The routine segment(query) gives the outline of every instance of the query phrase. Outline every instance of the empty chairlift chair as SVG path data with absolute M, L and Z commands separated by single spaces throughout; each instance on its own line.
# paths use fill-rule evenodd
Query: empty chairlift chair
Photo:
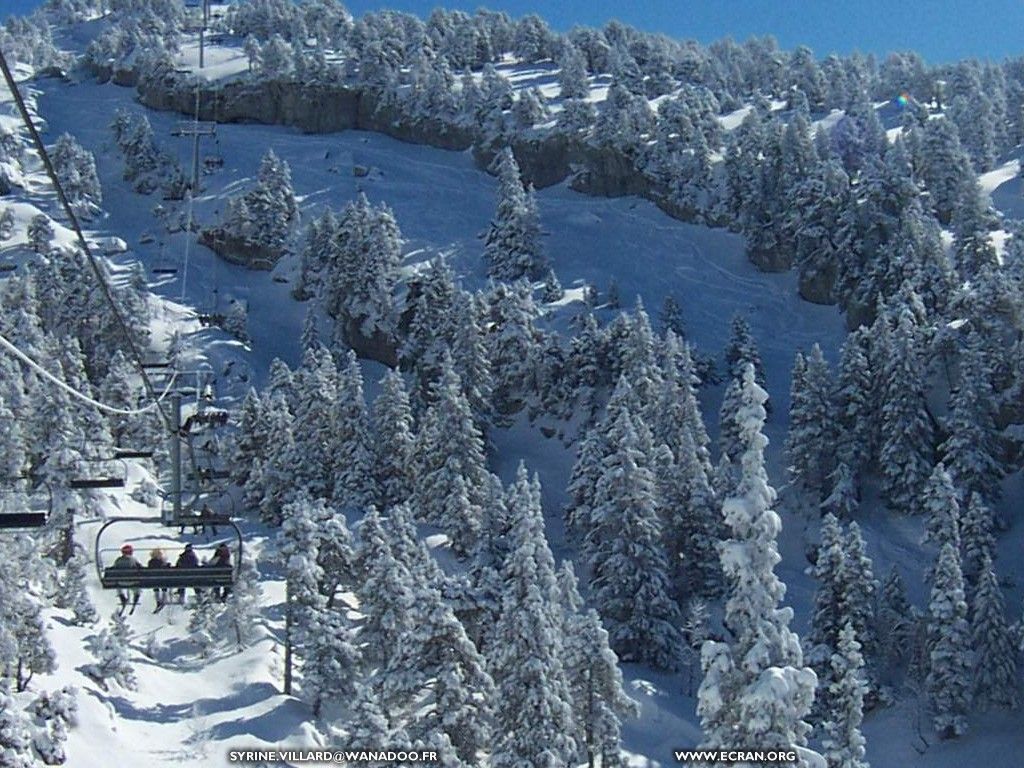
M 125 488 L 127 479 L 127 466 L 123 458 L 114 458 L 110 459 L 84 459 L 80 461 L 80 475 L 72 479 L 69 484 L 71 488 L 75 490 Z
M 52 507 L 52 495 L 48 485 L 35 485 L 30 477 L 18 477 L 16 478 L 0 478 L 0 530 L 11 531 L 38 529 L 46 526 Z M 50 497 L 46 501 L 45 496 Z

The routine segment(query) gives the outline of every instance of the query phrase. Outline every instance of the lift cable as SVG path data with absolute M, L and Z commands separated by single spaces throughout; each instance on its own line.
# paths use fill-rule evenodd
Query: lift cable
M 96 400 L 72 387 L 48 371 L 6 338 L 0 333 L 0 346 L 25 364 L 75 398 L 104 412 L 119 415 L 131 416 L 143 414 L 158 408 L 160 404 L 172 391 L 178 372 L 175 371 L 167 386 L 155 401 L 144 407 L 136 409 L 123 409 L 111 406 Z
M 0 68 L 20 114 L 22 121 L 28 130 L 48 176 L 56 192 L 59 202 L 69 221 L 85 256 L 97 280 L 130 352 L 130 355 L 139 371 L 147 393 L 154 401 L 153 406 L 158 408 L 161 419 L 169 433 L 173 428 L 170 418 L 164 409 L 159 407 L 161 402 L 143 364 L 143 358 L 132 337 L 127 324 L 114 298 L 110 287 L 96 258 L 90 248 L 76 216 L 71 207 L 56 173 L 48 153 L 36 128 L 11 71 L 4 53 L 0 49 Z

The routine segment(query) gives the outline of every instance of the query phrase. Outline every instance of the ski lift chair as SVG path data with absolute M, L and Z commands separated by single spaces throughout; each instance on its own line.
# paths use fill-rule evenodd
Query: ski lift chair
M 91 472 L 83 477 L 73 478 L 69 484 L 70 488 L 78 490 L 89 489 L 101 489 L 122 488 L 126 486 L 127 478 L 127 465 L 123 458 L 106 458 L 104 459 L 82 459 L 79 463 L 93 466 L 98 465 L 97 471 Z
M 111 527 L 126 522 L 161 524 L 160 520 L 150 517 L 119 517 L 110 519 L 100 528 L 95 541 L 95 562 L 101 587 L 110 590 L 172 589 L 193 588 L 197 589 L 231 587 L 235 583 L 243 552 L 243 538 L 240 530 L 230 518 L 217 518 L 217 524 L 232 528 L 236 544 L 231 565 L 226 567 L 205 565 L 197 568 L 116 568 L 104 564 L 105 559 L 111 563 L 117 558 L 110 555 L 119 551 L 120 545 L 106 548 L 103 543 Z M 153 536 L 152 547 L 168 548 L 170 544 L 166 539 Z M 214 548 L 225 541 L 194 547 L 198 551 Z
M 162 245 L 161 246 L 160 253 L 151 270 L 154 275 L 171 276 L 178 274 L 178 267 L 177 263 L 168 258 Z
M 0 530 L 28 530 L 41 528 L 46 525 L 52 508 L 52 492 L 48 484 L 43 483 L 49 495 L 49 499 L 43 511 L 32 509 L 32 499 L 37 495 L 40 485 L 31 486 L 23 490 L 16 487 L 17 483 L 27 483 L 32 481 L 32 477 L 26 476 L 0 478 Z M 25 497 L 27 508 L 11 512 L 6 509 L 9 497 L 19 493 Z

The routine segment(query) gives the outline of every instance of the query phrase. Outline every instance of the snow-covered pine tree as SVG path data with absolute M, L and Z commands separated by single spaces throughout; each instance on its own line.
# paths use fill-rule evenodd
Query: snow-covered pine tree
M 507 147 L 499 152 L 495 165 L 499 178 L 499 189 L 497 210 L 486 237 L 484 255 L 489 274 L 496 279 L 510 281 L 525 277 L 536 277 L 543 273 L 546 263 L 540 243 L 540 230 L 537 208 L 532 190 L 525 190 L 520 177 L 520 171 L 511 150 Z
M 387 371 L 380 383 L 380 392 L 374 402 L 372 414 L 373 436 L 373 468 L 376 484 L 379 491 L 377 502 L 381 508 L 387 509 L 410 498 L 415 478 L 413 461 L 415 442 L 413 434 L 413 419 L 408 395 L 402 375 L 397 370 Z
M 50 251 L 54 233 L 51 221 L 45 214 L 40 213 L 32 217 L 27 228 L 28 247 L 35 253 L 43 255 Z
M 68 757 L 65 747 L 69 728 L 77 725 L 77 691 L 70 685 L 52 692 L 42 692 L 33 702 L 31 710 L 40 726 L 36 731 L 33 740 L 33 747 L 45 765 L 60 765 L 66 763 Z
M 703 680 L 698 695 L 698 709 L 707 748 L 733 748 L 755 743 L 766 748 L 799 748 L 802 763 L 821 757 L 804 749 L 809 728 L 804 719 L 814 699 L 816 674 L 804 664 L 799 638 L 789 628 L 793 609 L 778 607 L 786 587 L 772 572 L 780 558 L 776 544 L 781 525 L 778 515 L 770 508 L 776 497 L 764 470 L 764 450 L 768 440 L 761 432 L 766 416 L 763 406 L 768 396 L 756 382 L 754 365 L 748 362 L 742 372 L 741 408 L 736 416 L 746 448 L 741 458 L 742 473 L 736 495 L 724 500 L 723 512 L 732 537 L 720 546 L 722 564 L 730 585 L 724 621 L 733 638 L 731 643 L 707 641 L 702 651 Z
M 806 360 L 799 352 L 793 369 L 789 432 L 786 443 L 786 451 L 790 464 L 789 468 L 798 486 L 816 504 L 823 500 L 829 491 L 828 478 L 832 470 L 832 455 L 834 447 L 831 399 L 832 384 L 830 373 L 819 346 L 815 344 Z
M 823 745 L 828 768 L 870 768 L 866 758 L 866 742 L 860 730 L 863 717 L 863 702 L 867 687 L 863 677 L 863 659 L 853 626 L 848 622 L 840 631 L 837 650 L 830 659 L 829 707 L 823 727 L 824 732 Z
M 515 481 L 508 493 L 507 505 L 512 527 L 509 534 L 509 553 L 502 570 L 502 610 L 491 634 L 490 671 L 497 688 L 494 737 L 490 764 L 495 768 L 513 768 L 523 765 L 567 766 L 578 753 L 574 734 L 571 695 L 563 664 L 564 646 L 553 557 L 545 539 L 538 481 L 529 479 L 524 465 L 520 464 Z
M 849 622 L 845 614 L 845 596 L 848 584 L 846 543 L 840 523 L 834 515 L 828 514 L 822 519 L 821 538 L 813 570 L 813 574 L 818 583 L 811 620 L 810 631 L 805 641 L 808 647 L 807 660 L 815 669 L 818 676 L 820 696 L 815 708 L 824 715 L 828 710 L 829 685 L 832 680 L 830 664 L 832 655 L 837 652 L 839 634 L 843 626 Z
M 32 737 L 29 720 L 18 706 L 14 697 L 10 695 L 6 685 L 0 685 L 0 756 L 3 760 L 5 768 L 37 768 L 38 763 L 33 752 Z
M 393 293 L 398 280 L 398 270 L 401 260 L 401 233 L 393 213 L 386 205 L 372 206 L 364 194 L 360 193 L 356 200 L 348 205 L 338 218 L 322 274 L 323 289 L 321 293 L 326 310 L 337 322 L 336 337 L 339 342 L 355 344 L 357 338 L 372 339 L 379 336 L 388 337 L 394 330 Z
M 303 608 L 302 624 L 304 641 L 302 651 L 302 691 L 305 698 L 311 704 L 313 717 L 320 718 L 325 704 L 351 700 L 355 692 L 355 682 L 358 677 L 360 657 L 355 641 L 353 630 L 343 613 L 343 609 L 329 607 L 322 603 Z
M 677 669 L 681 645 L 679 609 L 673 598 L 669 570 L 663 547 L 661 523 L 658 514 L 655 480 L 638 435 L 638 417 L 631 418 L 624 409 L 609 426 L 606 439 L 611 448 L 598 479 L 590 522 L 583 544 L 583 552 L 586 557 L 593 600 L 608 629 L 612 647 L 623 660 L 647 662 L 661 669 Z
M 686 431 L 681 442 L 679 458 L 672 461 L 671 452 L 656 463 L 655 473 L 658 484 L 658 501 L 661 512 L 662 536 L 667 554 L 676 601 L 680 604 L 695 595 L 707 597 L 718 593 L 722 585 L 721 569 L 716 567 L 717 547 L 725 530 L 719 517 L 720 506 L 691 438 Z M 667 446 L 661 445 L 661 451 L 668 451 Z
M 958 552 L 961 544 L 960 525 L 960 507 L 957 493 L 950 476 L 943 464 L 939 463 L 935 467 L 924 489 L 920 503 L 920 511 L 926 519 L 926 530 L 922 543 L 932 543 L 940 550 L 944 544 L 951 543 Z
M 1016 708 L 1019 699 L 1018 692 L 1017 656 L 1012 635 L 1006 619 L 1002 593 L 990 558 L 985 554 L 982 560 L 978 585 L 973 599 L 970 648 L 974 653 L 974 702 L 984 708 L 993 706 L 998 707 Z
M 834 398 L 837 413 L 836 424 L 836 456 L 838 464 L 845 464 L 855 478 L 859 478 L 866 469 L 877 442 L 878 415 L 874 400 L 876 386 L 869 357 L 871 343 L 870 330 L 862 327 L 850 332 L 843 343 Z
M 521 410 L 531 392 L 537 363 L 538 334 L 535 324 L 538 312 L 531 295 L 532 289 L 527 281 L 521 280 L 512 285 L 497 283 L 488 296 L 488 312 L 485 322 L 487 329 L 485 339 L 493 378 L 491 399 L 496 418 L 505 422 L 513 414 Z
M 486 662 L 467 635 L 464 628 L 436 588 L 428 584 L 415 584 L 415 592 L 410 611 L 408 631 L 398 636 L 395 651 L 382 673 L 382 688 L 385 707 L 392 721 L 400 722 L 413 741 L 426 740 L 439 731 L 448 736 L 457 755 L 467 765 L 479 764 L 481 752 L 493 743 L 490 731 L 492 709 L 495 696 L 494 683 L 486 669 Z
M 966 500 L 975 491 L 988 503 L 995 503 L 999 497 L 999 485 L 1002 469 L 996 456 L 998 431 L 994 425 L 993 412 L 995 398 L 991 384 L 992 375 L 977 344 L 969 342 L 961 346 L 959 378 L 951 398 L 948 426 L 949 438 L 939 447 L 946 465 L 957 487 Z
M 991 560 L 996 554 L 992 515 L 990 510 L 979 493 L 971 493 L 966 508 L 961 513 L 959 530 L 962 549 L 962 570 L 971 595 L 978 582 L 979 576 L 984 573 L 983 563 L 986 558 Z
M 333 485 L 333 500 L 339 509 L 363 509 L 377 497 L 373 480 L 372 453 L 368 414 L 364 396 L 362 372 L 354 351 L 349 349 L 345 366 L 339 374 L 333 435 L 330 443 L 332 447 L 334 480 Z
M 879 661 L 885 660 L 892 667 L 912 657 L 915 651 L 911 646 L 918 635 L 918 626 L 922 618 L 920 612 L 909 603 L 903 583 L 897 568 L 893 566 L 882 587 L 876 623 L 880 653 Z
M 968 610 L 964 594 L 959 555 L 953 543 L 945 542 L 941 547 L 936 565 L 929 607 L 930 618 L 928 628 L 930 653 L 926 684 L 933 715 L 933 724 L 942 739 L 962 736 L 967 730 L 967 715 L 971 702 L 972 680 L 970 666 L 971 637 L 967 618 Z
M 334 442 L 335 420 L 337 412 L 338 376 L 332 355 L 328 350 L 322 348 L 315 350 L 306 350 L 295 383 L 295 400 L 293 433 L 296 455 L 294 482 L 295 487 L 304 489 L 312 498 L 329 497 L 334 487 L 333 463 L 337 447 Z M 243 428 L 248 412 L 252 405 L 243 405 Z
M 86 590 L 87 570 L 88 559 L 82 547 L 76 547 L 74 554 L 66 564 L 59 594 L 60 605 L 72 611 L 74 623 L 80 626 L 91 624 L 98 620 L 98 615 Z
M 127 645 L 129 634 L 129 629 L 123 616 L 113 615 L 109 626 L 104 628 L 98 635 L 92 635 L 87 638 L 87 645 L 97 662 L 86 666 L 86 673 L 105 688 L 108 682 L 114 682 L 127 689 L 134 690 L 138 684 L 129 658 Z
M 911 512 L 918 508 L 917 501 L 933 467 L 933 431 L 925 397 L 925 377 L 917 341 L 917 334 L 911 314 L 907 312 L 901 313 L 884 371 L 884 393 L 882 409 L 880 463 L 882 471 L 882 490 L 889 505 L 894 511 Z
M 273 395 L 266 407 L 266 434 L 269 440 L 262 448 L 266 458 L 259 466 L 259 474 L 250 474 L 247 492 L 250 484 L 257 490 L 254 495 L 259 507 L 261 520 L 267 525 L 280 525 L 283 507 L 295 497 L 297 490 L 293 483 L 300 458 L 295 449 L 292 424 L 292 416 L 284 396 Z
M 236 646 L 240 649 L 251 643 L 255 637 L 261 610 L 262 589 L 258 570 L 255 559 L 244 555 L 239 565 L 237 577 L 232 587 L 225 611 L 226 620 L 234 635 Z
M 681 455 L 680 447 L 685 432 L 693 443 L 699 460 L 707 474 L 712 470 L 709 447 L 710 442 L 697 397 L 697 391 L 700 381 L 697 375 L 690 345 L 684 342 L 671 329 L 666 331 L 662 357 L 663 376 L 657 402 L 652 417 L 652 433 L 655 444 L 665 444 L 670 448 L 678 461 Z
M 358 529 L 359 542 L 358 559 L 360 566 L 360 578 L 356 591 L 363 619 L 359 627 L 357 642 L 363 653 L 364 670 L 386 670 L 396 652 L 400 638 L 413 630 L 411 620 L 416 594 L 416 586 L 408 570 L 395 556 L 387 533 L 375 508 L 371 507 L 364 517 Z M 372 684 L 378 687 L 380 680 L 372 680 Z
M 609 646 L 609 638 L 596 611 L 577 608 L 569 610 L 567 605 L 565 636 L 564 664 L 574 711 L 575 738 L 589 765 L 616 768 L 624 765 L 620 741 L 621 719 L 635 717 L 639 715 L 639 706 L 625 694 L 617 657 Z
M 439 526 L 448 534 L 457 553 L 468 554 L 472 549 L 480 532 L 480 516 L 488 485 L 483 440 L 475 424 L 458 376 L 453 369 L 451 358 L 445 355 L 442 376 L 433 388 L 434 403 L 427 410 L 418 433 L 414 452 L 416 471 L 413 494 L 414 507 L 422 520 Z M 459 497 L 464 497 L 464 505 Z
M 102 201 L 102 192 L 95 165 L 95 159 L 92 153 L 82 147 L 70 133 L 64 133 L 58 139 L 50 155 L 53 165 L 66 197 L 75 213 L 84 218 L 89 218 L 99 211 Z
M 189 637 L 198 650 L 200 658 L 207 658 L 216 646 L 219 640 L 218 619 L 222 609 L 211 592 L 203 591 L 196 596 L 187 626 Z
M 876 605 L 879 585 L 874 575 L 873 564 L 866 551 L 866 545 L 858 522 L 851 522 L 848 529 L 844 546 L 846 555 L 844 570 L 844 587 L 842 597 L 842 607 L 845 620 L 852 625 L 870 668 L 877 648 L 877 638 L 875 630 L 877 609 Z M 873 679 L 873 675 L 869 675 L 869 679 Z

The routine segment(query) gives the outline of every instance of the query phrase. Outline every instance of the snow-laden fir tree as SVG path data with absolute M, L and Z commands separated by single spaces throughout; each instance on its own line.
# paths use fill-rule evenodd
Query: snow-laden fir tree
M 965 509 L 961 510 L 959 531 L 962 548 L 962 570 L 971 594 L 984 570 L 983 563 L 986 558 L 990 560 L 996 556 L 992 514 L 979 493 L 971 493 Z
M 420 583 L 416 585 L 407 632 L 398 636 L 395 651 L 382 673 L 382 688 L 385 706 L 392 720 L 399 720 L 413 740 L 425 740 L 437 732 L 447 734 L 458 757 L 468 765 L 479 764 L 481 752 L 492 744 L 491 719 L 495 698 L 494 683 L 486 669 L 486 664 L 450 607 L 432 585 Z M 404 577 L 415 584 L 410 573 Z M 396 563 L 398 569 L 404 570 L 404 565 Z
M 943 464 L 939 463 L 935 467 L 924 489 L 920 503 L 921 511 L 925 517 L 926 529 L 922 543 L 932 543 L 940 550 L 944 544 L 951 543 L 958 552 L 961 546 L 959 497 L 950 476 Z
M 813 574 L 818 584 L 814 602 L 810 631 L 805 641 L 808 647 L 807 658 L 817 669 L 822 682 L 826 680 L 828 663 L 837 646 L 839 630 L 848 622 L 843 613 L 847 563 L 846 543 L 839 520 L 833 515 L 828 514 L 822 519 L 821 538 L 813 568 Z
M 844 520 L 852 519 L 859 506 L 859 499 L 856 481 L 848 465 L 844 462 L 840 462 L 829 476 L 828 481 L 831 489 L 828 495 L 819 505 L 822 510 Z
M 874 574 L 873 564 L 866 550 L 866 545 L 858 522 L 850 522 L 844 544 L 846 559 L 844 571 L 843 611 L 846 621 L 852 625 L 870 668 L 875 654 L 877 640 L 875 630 L 877 609 L 876 605 L 879 586 Z M 869 675 L 869 679 L 873 679 L 873 675 Z
M 301 459 L 296 453 L 293 432 L 293 418 L 284 396 L 272 396 L 267 406 L 266 433 L 269 439 L 264 448 L 266 459 L 259 465 L 259 475 L 250 474 L 248 489 L 250 485 L 257 489 L 254 495 L 259 507 L 261 520 L 268 525 L 280 525 L 283 507 L 295 498 L 297 492 L 293 480 L 297 473 L 298 463 Z
M 483 439 L 473 420 L 469 405 L 463 393 L 458 375 L 453 371 L 451 359 L 446 356 L 441 380 L 433 388 L 435 402 L 427 410 L 416 439 L 415 456 L 416 476 L 413 495 L 417 514 L 423 520 L 439 526 L 448 534 L 456 551 L 465 554 L 471 551 L 480 530 L 480 515 L 487 486 L 487 478 Z M 465 494 L 466 505 L 449 498 Z
M 574 712 L 575 738 L 582 753 L 576 759 L 581 762 L 585 754 L 588 764 L 612 767 L 624 765 L 621 752 L 620 733 L 622 719 L 639 715 L 639 706 L 625 694 L 617 656 L 610 648 L 608 634 L 602 626 L 599 615 L 593 609 L 585 610 L 577 589 L 575 576 L 570 561 L 565 561 L 558 575 L 564 618 L 564 664 Z
M 510 149 L 506 148 L 500 151 L 495 163 L 499 179 L 498 206 L 485 240 L 484 258 L 488 265 L 488 273 L 496 279 L 510 281 L 525 277 L 536 277 L 543 273 L 546 263 L 540 241 L 540 228 L 536 203 L 532 190 L 525 189 L 521 180 L 519 167 Z
M 413 434 L 413 419 L 408 395 L 402 375 L 395 369 L 385 374 L 380 383 L 380 392 L 374 402 L 372 413 L 373 439 L 372 448 L 374 456 L 373 469 L 378 490 L 378 504 L 384 509 L 408 500 L 411 495 L 414 481 L 413 462 L 415 442 Z
M 323 603 L 303 608 L 301 620 L 303 627 L 304 644 L 302 650 L 302 693 L 311 706 L 313 717 L 320 718 L 325 704 L 351 701 L 354 694 L 360 661 L 353 630 L 341 609 L 328 607 Z
M 95 165 L 95 159 L 92 153 L 82 147 L 71 134 L 65 133 L 58 138 L 50 156 L 62 188 L 73 210 L 80 216 L 88 218 L 98 212 L 102 203 L 102 192 Z
M 45 214 L 40 213 L 32 217 L 29 223 L 27 230 L 28 247 L 34 252 L 38 254 L 45 254 L 50 251 L 54 233 L 51 221 Z
M 538 352 L 538 332 L 535 326 L 538 310 L 532 298 L 530 284 L 523 279 L 511 285 L 500 283 L 494 286 L 487 297 L 486 334 L 485 338 L 493 381 L 491 399 L 496 416 L 503 421 L 522 408 L 531 392 Z
M 392 658 L 397 652 L 399 639 L 412 630 L 411 620 L 416 594 L 416 586 L 409 572 L 395 557 L 388 535 L 375 508 L 371 507 L 364 517 L 358 530 L 359 542 L 358 554 L 361 578 L 357 587 L 360 609 L 363 618 L 358 631 L 358 643 L 363 652 L 365 668 L 386 669 Z
M 388 336 L 393 330 L 393 293 L 398 280 L 398 270 L 401 260 L 401 233 L 393 214 L 386 205 L 372 206 L 364 194 L 360 193 L 356 200 L 348 205 L 338 217 L 322 274 L 322 296 L 326 310 L 338 323 L 336 334 L 340 342 L 355 343 L 358 338 L 372 339 L 378 336 Z
M 130 690 L 134 690 L 138 686 L 131 662 L 128 655 L 128 645 L 129 631 L 125 618 L 116 614 L 111 617 L 110 625 L 106 627 L 97 635 L 92 635 L 87 638 L 87 646 L 97 661 L 87 666 L 86 673 L 105 688 L 110 681 Z
M 489 659 L 491 675 L 497 687 L 494 736 L 490 764 L 496 768 L 510 768 L 523 765 L 568 766 L 579 751 L 574 737 L 572 699 L 563 664 L 564 640 L 553 557 L 545 539 L 539 482 L 529 480 L 525 467 L 520 464 L 515 481 L 509 490 L 507 504 L 511 525 L 509 536 L 509 553 L 502 570 L 502 610 L 491 634 Z
M 345 366 L 339 374 L 337 394 L 335 400 L 334 428 L 331 441 L 334 473 L 333 490 L 333 500 L 340 509 L 361 509 L 374 500 L 376 493 L 373 480 L 372 453 L 369 417 L 364 396 L 362 372 L 354 351 L 349 349 Z
M 74 623 L 80 626 L 92 624 L 99 618 L 86 589 L 86 580 L 91 574 L 87 573 L 88 559 L 82 547 L 76 547 L 74 555 L 66 563 L 59 594 L 59 607 L 64 607 L 72 611 Z
M 465 291 L 458 291 L 454 297 L 452 319 L 455 333 L 449 345 L 454 368 L 460 379 L 463 390 L 481 430 L 485 430 L 486 422 L 493 409 L 493 395 L 494 379 L 488 339 L 483 328 L 487 306 L 481 294 L 471 294 Z
M 790 465 L 789 469 L 798 487 L 816 504 L 826 497 L 829 490 L 828 481 L 834 444 L 832 424 L 831 379 L 828 367 L 819 347 L 816 343 L 807 359 L 798 351 L 793 371 L 790 407 L 790 422 L 786 445 L 786 452 Z
M 870 768 L 866 758 L 866 742 L 860 729 L 863 718 L 863 704 L 867 686 L 863 678 L 863 659 L 853 626 L 848 622 L 840 631 L 837 649 L 830 660 L 829 708 L 822 726 L 825 734 L 823 738 L 824 756 L 829 768 Z
M 218 620 L 221 608 L 213 593 L 204 590 L 197 595 L 193 605 L 193 609 L 188 621 L 187 627 L 190 638 L 196 647 L 201 658 L 207 658 L 216 646 L 219 639 Z
M 680 444 L 678 457 L 661 473 L 659 484 L 660 504 L 663 510 L 663 536 L 674 580 L 675 592 L 678 602 L 696 595 L 707 597 L 718 594 L 722 585 L 721 571 L 717 564 L 717 546 L 724 534 L 724 526 L 720 518 L 720 503 L 713 489 L 697 448 L 688 431 L 684 431 Z
M 994 423 L 993 412 L 995 398 L 991 384 L 991 370 L 986 366 L 983 353 L 973 339 L 960 346 L 959 380 L 951 398 L 948 427 L 949 437 L 940 447 L 945 463 L 957 487 L 965 499 L 977 491 L 987 503 L 995 503 L 999 497 L 999 482 L 1002 474 L 1000 463 L 996 457 L 998 432 Z
M 1006 619 L 1002 592 L 990 558 L 986 555 L 982 558 L 980 575 L 972 606 L 970 649 L 974 652 L 974 702 L 983 708 L 994 707 L 1016 708 L 1019 698 L 1018 690 L 1017 657 L 1014 640 Z
M 858 328 L 847 335 L 842 347 L 834 399 L 836 411 L 836 452 L 837 462 L 846 465 L 855 478 L 860 478 L 873 454 L 878 426 L 877 409 L 874 403 L 874 394 L 876 387 L 869 358 L 870 348 L 870 330 L 865 328 Z
M 225 611 L 226 621 L 231 630 L 238 648 L 242 648 L 248 645 L 255 639 L 261 613 L 261 602 L 263 591 L 260 582 L 260 576 L 255 560 L 248 556 L 243 556 L 239 564 L 237 577 L 232 586 Z
M 921 618 L 919 611 L 909 603 L 903 582 L 896 567 L 894 565 L 882 586 L 876 623 L 879 647 L 890 665 L 894 666 L 914 655 L 910 645 L 918 634 L 918 624 Z
M 335 420 L 337 415 L 338 377 L 333 358 L 328 350 L 321 348 L 317 350 L 306 350 L 295 388 L 296 394 L 293 434 L 297 458 L 293 480 L 295 487 L 304 489 L 314 498 L 327 497 L 332 493 L 335 480 L 332 469 L 337 448 L 334 442 Z M 247 401 L 243 406 L 243 430 L 247 419 L 255 418 L 249 411 L 255 406 Z
M 77 690 L 70 686 L 52 692 L 42 692 L 34 701 L 31 710 L 40 726 L 36 731 L 33 740 L 33 746 L 45 765 L 60 765 L 66 763 L 68 756 L 65 748 L 69 728 L 77 725 Z
M 918 507 L 917 501 L 932 470 L 933 442 L 933 430 L 925 399 L 926 389 L 925 373 L 918 346 L 916 328 L 909 312 L 903 312 L 900 316 L 884 370 L 884 392 L 882 408 L 880 462 L 882 473 L 882 491 L 891 509 L 903 512 L 914 512 Z
M 593 600 L 608 629 L 611 646 L 623 660 L 647 662 L 661 669 L 674 669 L 678 666 L 681 641 L 679 634 L 679 610 L 673 598 L 668 564 L 663 547 L 661 521 L 658 514 L 657 490 L 649 458 L 643 451 L 638 433 L 639 417 L 632 418 L 624 409 L 609 427 L 606 437 L 612 450 L 604 461 L 595 492 L 594 505 L 583 544 L 583 553 L 586 557 Z
M 967 718 L 972 696 L 972 681 L 970 657 L 971 645 L 970 629 L 967 618 L 968 610 L 964 594 L 959 555 L 953 543 L 946 542 L 941 547 L 936 565 L 929 607 L 928 641 L 929 645 L 928 669 L 926 685 L 933 716 L 933 726 L 942 738 L 951 738 L 963 735 L 967 730 Z
M 697 697 L 705 748 L 736 748 L 755 743 L 764 748 L 799 748 L 802 766 L 821 757 L 803 748 L 810 727 L 804 720 L 814 700 L 816 676 L 804 663 L 799 638 L 789 628 L 793 609 L 778 607 L 786 588 L 773 572 L 780 559 L 776 542 L 782 523 L 771 507 L 776 497 L 764 470 L 764 450 L 768 441 L 761 431 L 766 417 L 764 406 L 768 394 L 756 383 L 754 364 L 748 363 L 743 370 L 742 406 L 736 416 L 746 448 L 741 458 L 742 472 L 736 494 L 724 500 L 723 511 L 731 536 L 720 548 L 721 561 L 729 583 L 729 598 L 726 604 L 724 622 L 732 637 L 731 642 L 706 642 L 702 651 L 703 680 Z
M 0 684 L 0 758 L 6 768 L 35 768 L 39 765 L 33 752 L 32 733 L 30 727 L 30 722 L 4 684 Z

